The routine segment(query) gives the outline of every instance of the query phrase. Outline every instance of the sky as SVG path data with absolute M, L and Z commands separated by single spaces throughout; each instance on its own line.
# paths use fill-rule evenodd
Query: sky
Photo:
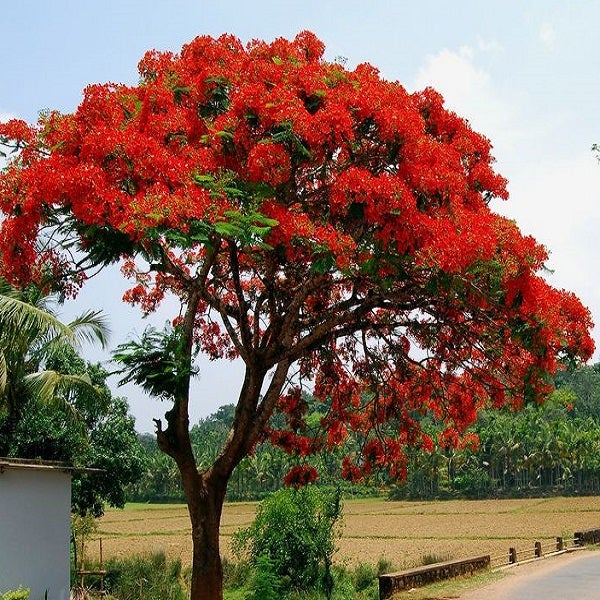
M 544 244 L 550 251 L 548 280 L 556 287 L 571 290 L 589 307 L 596 322 L 595 341 L 600 349 L 600 165 L 590 147 L 600 141 L 598 102 L 600 98 L 600 1 L 594 0 L 418 0 L 317 0 L 222 0 L 210 2 L 203 0 L 52 0 L 5 0 L 0 7 L 0 120 L 16 117 L 35 122 L 39 111 L 47 108 L 71 113 L 80 102 L 82 89 L 90 83 L 118 82 L 136 84 L 138 62 L 147 49 L 177 51 L 197 35 L 233 34 L 245 43 L 253 39 L 293 38 L 300 30 L 310 29 L 326 44 L 326 59 L 344 57 L 349 68 L 366 61 L 379 68 L 382 77 L 402 83 L 411 92 L 431 85 L 444 95 L 448 107 L 470 121 L 474 129 L 486 135 L 493 144 L 497 170 L 509 181 L 510 200 L 493 204 L 494 209 L 516 220 L 522 230 Z M 89 283 L 74 303 L 61 309 L 64 320 L 89 308 L 102 308 L 110 318 L 112 329 L 111 348 L 141 333 L 146 325 L 137 311 L 120 302 L 125 286 L 113 272 Z M 218 406 L 236 401 L 244 370 L 240 364 L 202 362 L 193 390 L 191 423 L 214 412 Z M 169 409 L 130 386 L 118 389 L 114 392 L 128 397 L 138 431 L 153 431 L 153 420 Z M 105 360 L 109 354 L 83 348 L 83 355 L 93 360 Z M 170 316 L 166 311 L 153 317 L 151 322 L 159 326 Z

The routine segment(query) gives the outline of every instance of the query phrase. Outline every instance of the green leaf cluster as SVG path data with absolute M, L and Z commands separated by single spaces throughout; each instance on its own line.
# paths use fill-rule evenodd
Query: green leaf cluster
M 180 328 L 166 325 L 163 330 L 159 331 L 152 327 L 147 328 L 139 340 L 133 340 L 120 345 L 116 349 L 113 355 L 115 361 L 122 364 L 123 368 L 115 372 L 124 375 L 119 382 L 120 385 L 132 382 L 140 386 L 148 393 L 157 398 L 174 400 L 186 391 L 189 378 L 196 374 L 197 370 L 190 361 L 186 354 L 183 344 Z
M 338 522 L 342 514 L 341 494 L 339 490 L 331 491 L 312 486 L 298 489 L 282 489 L 272 494 L 261 503 L 255 520 L 249 528 L 241 530 L 234 535 L 234 546 L 238 555 L 248 552 L 255 566 L 269 562 L 269 571 L 277 575 L 283 588 L 308 591 L 317 587 L 331 591 L 332 580 L 331 567 Z
M 270 137 L 262 141 L 262 143 L 280 143 L 286 146 L 293 157 L 302 160 L 311 160 L 312 156 L 302 139 L 294 132 L 293 123 L 289 122 L 285 122 L 280 124 L 279 124 Z
M 86 375 L 91 384 L 86 388 L 79 388 L 69 396 L 69 401 L 78 416 L 77 420 L 66 419 L 64 412 L 56 410 L 54 406 L 40 403 L 33 397 L 22 406 L 22 416 L 14 432 L 9 429 L 10 422 L 7 417 L 0 417 L 0 454 L 25 458 L 54 460 L 80 467 L 90 467 L 101 471 L 87 472 L 76 471 L 73 475 L 71 506 L 73 512 L 83 515 L 89 513 L 98 516 L 102 515 L 105 503 L 118 508 L 125 504 L 125 488 L 137 482 L 142 475 L 146 466 L 146 457 L 136 435 L 133 417 L 129 413 L 129 408 L 124 398 L 113 397 L 106 383 L 109 374 L 102 366 L 87 363 L 69 346 L 55 349 L 47 361 L 48 367 L 67 376 Z

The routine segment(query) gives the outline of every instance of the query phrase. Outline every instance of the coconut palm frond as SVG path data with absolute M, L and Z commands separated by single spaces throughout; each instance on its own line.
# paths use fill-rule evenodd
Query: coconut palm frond
M 16 331 L 37 331 L 42 335 L 48 334 L 61 335 L 68 339 L 74 339 L 74 334 L 70 327 L 64 324 L 53 315 L 47 311 L 39 308 L 12 296 L 0 294 L 0 327 L 7 328 Z
M 99 342 L 103 348 L 106 348 L 111 331 L 109 326 L 107 317 L 100 311 L 94 311 L 90 310 L 81 314 L 68 324 L 68 326 L 77 338 L 79 342 L 85 342 L 92 343 Z
M 39 309 L 54 315 L 53 306 L 56 304 L 58 296 L 55 294 L 48 294 L 43 292 L 40 288 L 33 285 L 29 285 L 22 289 L 15 287 L 4 278 L 0 276 L 0 296 L 6 296 L 11 298 L 20 300 Z
M 100 391 L 92 383 L 88 375 L 65 375 L 52 370 L 46 370 L 24 376 L 24 387 L 28 396 L 35 399 L 41 404 L 53 406 L 62 411 L 67 417 L 85 428 L 85 423 L 82 417 L 73 404 L 68 401 L 70 395 L 79 391 L 91 392 L 100 396 Z
M 65 398 L 70 394 L 79 390 L 100 394 L 99 390 L 93 385 L 90 378 L 87 374 L 83 375 L 67 375 L 51 370 L 47 370 L 29 374 L 24 377 L 24 382 L 26 390 L 41 403 L 50 404 L 67 402 L 62 398 Z
M 72 403 L 80 392 L 92 393 L 102 400 L 102 393 L 93 386 L 88 376 L 63 374 L 44 368 L 52 354 L 61 345 L 74 347 L 83 342 L 99 342 L 106 347 L 109 331 L 106 319 L 100 311 L 87 311 L 69 324 L 63 324 L 51 309 L 51 305 L 57 299 L 32 286 L 18 291 L 0 277 L 0 409 L 6 409 L 15 421 L 19 419 L 20 411 L 28 399 L 58 408 L 85 429 L 85 423 Z

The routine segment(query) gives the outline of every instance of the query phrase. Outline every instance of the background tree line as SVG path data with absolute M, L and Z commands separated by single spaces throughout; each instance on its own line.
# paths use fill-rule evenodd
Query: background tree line
M 478 435 L 479 443 L 451 449 L 439 442 L 443 426 L 428 417 L 422 424 L 434 441 L 433 450 L 410 448 L 407 457 L 407 481 L 401 484 L 394 484 L 386 474 L 374 472 L 362 485 L 350 484 L 341 479 L 343 457 L 357 449 L 364 441 L 359 434 L 353 433 L 340 448 L 308 458 L 308 462 L 318 468 L 320 485 L 340 486 L 348 493 L 365 495 L 388 493 L 394 498 L 481 497 L 531 495 L 551 493 L 572 494 L 600 494 L 600 363 L 560 373 L 555 380 L 556 390 L 544 405 L 530 404 L 519 410 L 504 409 L 484 411 L 470 431 Z M 280 488 L 285 476 L 298 461 L 298 456 L 288 454 L 265 441 L 235 469 L 227 495 L 230 501 L 260 499 Z M 174 461 L 159 451 L 153 434 L 140 434 L 139 439 L 146 457 L 146 473 L 139 481 L 127 488 L 128 499 L 138 501 L 182 501 L 183 494 Z M 234 405 L 225 405 L 192 427 L 191 436 L 194 450 L 199 465 L 211 464 L 228 433 L 234 417 Z M 309 405 L 308 425 L 321 419 L 327 408 L 309 396 L 304 396 Z
M 76 331 L 83 330 L 84 338 L 105 340 L 107 330 L 100 314 L 84 315 L 65 327 L 52 315 L 56 300 L 33 287 L 17 292 L 0 279 L 0 363 L 0 455 L 67 461 L 70 465 L 100 468 L 103 473 L 74 475 L 73 508 L 75 512 L 101 514 L 105 503 L 121 507 L 126 500 L 163 502 L 184 500 L 180 477 L 173 460 L 158 449 L 154 434 L 135 434 L 134 422 L 125 399 L 113 396 L 107 384 L 108 373 L 102 366 L 84 361 L 74 343 Z M 318 469 L 320 484 L 361 495 L 387 493 L 396 498 L 467 497 L 508 496 L 547 493 L 600 494 L 600 363 L 560 372 L 555 381 L 556 390 L 544 405 L 529 404 L 519 411 L 507 409 L 483 411 L 472 430 L 479 437 L 479 444 L 450 449 L 440 442 L 443 426 L 430 416 L 421 418 L 421 425 L 436 443 L 429 449 L 410 448 L 407 452 L 407 482 L 394 484 L 386 474 L 374 472 L 362 485 L 350 484 L 341 479 L 343 457 L 356 453 L 367 441 L 354 431 L 340 447 L 301 460 Z M 235 469 L 228 491 L 228 500 L 257 500 L 280 488 L 286 475 L 299 459 L 265 441 Z M 191 440 L 199 469 L 212 465 L 233 424 L 235 409 L 233 404 L 220 407 L 215 413 L 199 421 L 191 430 Z M 307 405 L 306 428 L 316 430 L 329 407 L 306 393 L 302 399 Z M 276 429 L 286 429 L 285 416 L 273 416 L 271 426 Z

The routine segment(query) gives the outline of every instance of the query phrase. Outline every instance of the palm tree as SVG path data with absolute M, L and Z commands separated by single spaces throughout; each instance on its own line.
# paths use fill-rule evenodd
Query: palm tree
M 76 347 L 82 342 L 98 342 L 105 348 L 109 332 L 105 318 L 100 311 L 87 311 L 68 324 L 62 323 L 53 312 L 53 306 L 57 301 L 56 297 L 44 293 L 33 285 L 18 291 L 5 280 L 0 278 L 0 414 L 4 413 L 8 440 L 14 436 L 24 408 L 30 402 L 51 404 L 73 416 L 77 413 L 69 400 L 78 389 L 94 389 L 88 376 L 67 375 L 45 368 L 45 363 L 55 349 L 66 344 Z

